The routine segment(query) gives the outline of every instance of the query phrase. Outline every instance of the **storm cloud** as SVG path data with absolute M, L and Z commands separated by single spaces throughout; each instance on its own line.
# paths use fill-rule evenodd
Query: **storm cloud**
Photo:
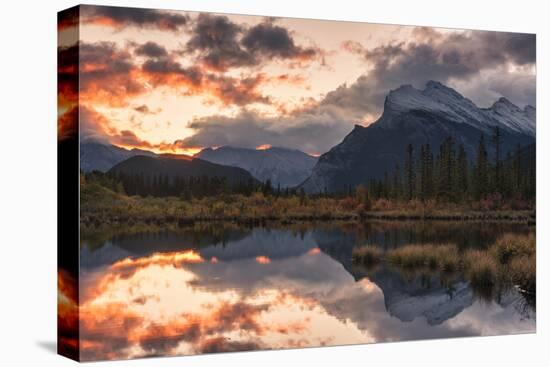
M 168 55 L 166 48 L 154 42 L 150 41 L 138 46 L 134 51 L 135 55 L 144 56 L 155 58 L 164 57 Z
M 199 59 L 207 67 L 219 71 L 223 71 L 236 67 L 250 67 L 275 58 L 294 61 L 304 61 L 313 59 L 321 52 L 316 48 L 298 46 L 287 29 L 273 24 L 273 20 L 267 20 L 249 28 L 231 21 L 229 17 L 202 13 L 195 19 L 191 32 L 191 36 L 186 45 L 186 52 L 198 53 Z
M 199 59 L 208 67 L 217 70 L 224 70 L 231 67 L 249 66 L 253 64 L 254 60 L 251 54 L 242 49 L 237 38 L 243 30 L 241 26 L 231 21 L 225 16 L 218 16 L 207 14 L 200 14 L 195 21 L 191 32 L 192 36 L 186 44 L 187 52 L 199 52 Z
M 302 59 L 306 59 L 314 57 L 319 52 L 314 48 L 303 48 L 296 45 L 288 30 L 280 26 L 275 25 L 271 22 L 266 21 L 251 28 L 247 31 L 242 40 L 243 46 L 250 52 L 255 55 L 261 55 L 265 57 L 277 58 Z

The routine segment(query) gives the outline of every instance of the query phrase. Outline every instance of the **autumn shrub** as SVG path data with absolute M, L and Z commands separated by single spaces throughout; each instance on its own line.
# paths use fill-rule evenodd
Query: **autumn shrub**
M 471 285 L 477 288 L 486 288 L 494 286 L 497 282 L 499 269 L 499 265 L 495 258 L 486 251 L 482 250 L 468 250 L 464 256 L 464 265 L 466 269 L 466 273 Z
M 490 247 L 489 251 L 500 264 L 508 264 L 515 258 L 525 256 L 531 256 L 535 254 L 535 238 L 534 234 L 522 235 L 524 234 L 506 234 L 501 237 Z
M 393 209 L 395 205 L 392 205 L 392 202 L 386 199 L 382 198 L 375 200 L 373 204 L 372 205 L 372 210 L 379 211 L 389 211 Z
M 357 200 L 353 197 L 346 197 L 340 200 L 339 199 L 339 204 L 340 208 L 344 211 L 354 211 L 356 208 L 358 204 Z
M 361 247 L 357 247 L 353 249 L 352 254 L 352 258 L 354 262 L 363 264 L 369 266 L 379 263 L 383 258 L 384 254 L 383 250 L 376 246 L 363 246 Z
M 535 255 L 530 255 L 528 256 L 523 256 L 515 258 L 510 262 L 509 267 L 509 272 L 512 282 L 517 285 L 525 292 L 532 294 L 536 294 L 536 262 Z
M 427 267 L 433 269 L 438 269 L 446 271 L 453 271 L 458 269 L 460 265 L 460 258 L 457 247 L 451 244 L 411 244 L 396 249 L 390 250 L 387 255 L 388 262 L 398 266 L 407 268 L 422 267 Z

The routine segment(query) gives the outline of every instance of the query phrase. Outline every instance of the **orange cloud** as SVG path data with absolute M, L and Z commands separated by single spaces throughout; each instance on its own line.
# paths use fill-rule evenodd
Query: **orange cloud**
M 78 107 L 73 107 L 58 117 L 58 139 L 63 140 L 71 137 L 75 137 L 78 133 L 78 122 L 79 120 Z
M 77 280 L 65 271 L 59 269 L 57 278 L 58 284 L 58 306 L 57 319 L 58 349 L 61 354 L 77 358 L 79 349 L 79 317 Z
M 143 266 L 156 265 L 177 265 L 183 263 L 199 263 L 205 261 L 195 250 L 184 250 L 186 251 L 176 252 L 156 253 L 150 256 L 136 259 L 128 258 L 119 261 L 111 265 L 111 269 L 116 270 L 130 268 L 138 268 Z
M 271 263 L 271 259 L 268 257 L 261 255 L 263 256 L 257 256 L 255 259 L 257 263 L 262 264 L 269 264 Z
M 169 87 L 180 91 L 185 95 L 204 95 L 214 97 L 216 101 L 225 106 L 232 105 L 243 106 L 252 103 L 270 103 L 269 98 L 261 94 L 258 89 L 261 84 L 269 80 L 265 75 L 261 73 L 251 76 L 243 78 L 238 78 L 208 73 L 198 67 L 183 68 L 179 63 L 167 58 L 160 59 L 152 59 L 145 61 L 141 68 L 143 77 L 146 78 L 148 83 L 156 87 Z
M 321 253 L 321 250 L 317 247 L 310 249 L 308 252 L 309 255 L 316 255 Z

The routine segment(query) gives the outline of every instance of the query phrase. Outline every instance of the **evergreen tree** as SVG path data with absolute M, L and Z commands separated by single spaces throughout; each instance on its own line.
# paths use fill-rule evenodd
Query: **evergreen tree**
M 459 195 L 463 198 L 467 193 L 469 188 L 468 167 L 468 161 L 466 152 L 464 147 L 461 143 L 459 150 L 457 161 L 457 187 Z
M 407 200 L 412 200 L 414 193 L 415 176 L 414 167 L 414 159 L 413 155 L 414 149 L 412 144 L 408 144 L 407 149 L 407 155 L 405 167 L 406 181 L 406 196 Z
M 392 190 L 392 195 L 393 199 L 401 199 L 402 197 L 402 181 L 400 169 L 399 164 L 396 164 L 394 173 L 393 177 Z
M 488 164 L 487 151 L 486 151 L 484 135 L 482 134 L 479 142 L 476 161 L 475 174 L 475 189 L 474 194 L 476 199 L 480 199 L 487 193 L 488 189 Z
M 497 192 L 501 192 L 502 190 L 501 164 L 501 147 L 502 137 L 501 132 L 499 126 L 496 126 L 494 130 L 493 141 L 494 146 L 495 150 L 495 167 L 494 184 L 494 188 Z

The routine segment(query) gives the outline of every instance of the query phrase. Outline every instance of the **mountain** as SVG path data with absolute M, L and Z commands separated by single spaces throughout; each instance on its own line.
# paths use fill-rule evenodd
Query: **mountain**
M 187 159 L 167 157 L 154 157 L 137 155 L 117 164 L 107 172 L 111 174 L 126 176 L 142 176 L 147 179 L 166 177 L 169 179 L 180 178 L 187 178 L 191 177 L 195 178 L 208 177 L 226 178 L 228 185 L 246 184 L 250 182 L 256 183 L 257 181 L 244 169 L 216 164 L 200 159 L 189 157 Z
M 95 141 L 86 141 L 80 143 L 80 167 L 81 171 L 88 172 L 96 170 L 102 172 L 106 172 L 115 165 L 131 157 L 139 155 L 151 156 L 151 157 L 156 155 L 151 152 L 134 148 L 135 149 L 130 150 L 118 147 L 107 143 L 103 143 Z
M 320 156 L 311 176 L 301 185 L 307 192 L 334 191 L 343 191 L 374 178 L 378 179 L 383 178 L 386 172 L 391 173 L 397 163 L 402 167 L 405 157 L 407 144 L 411 144 L 417 149 L 422 144 L 430 143 L 434 153 L 445 138 L 452 136 L 457 145 L 463 144 L 469 159 L 474 159 L 481 134 L 485 134 L 489 152 L 493 150 L 490 146 L 490 138 L 496 126 L 501 129 L 503 157 L 519 144 L 525 146 L 535 142 L 535 107 L 529 106 L 522 110 L 504 98 L 500 99 L 489 108 L 480 108 L 454 90 L 438 82 L 430 81 L 422 91 L 407 84 L 391 91 L 385 99 L 384 110 L 380 118 L 375 122 L 366 127 L 358 125 L 337 145 L 328 152 Z
M 474 299 L 472 290 L 468 283 L 459 281 L 444 285 L 441 283 L 441 279 L 435 277 L 405 276 L 397 270 L 383 264 L 374 271 L 366 273 L 367 269 L 362 266 L 354 266 L 352 259 L 352 251 L 356 247 L 358 239 L 353 233 L 342 234 L 334 230 L 318 230 L 313 233 L 313 240 L 323 252 L 342 265 L 345 270 L 357 281 L 366 277 L 378 287 L 384 295 L 384 303 L 388 313 L 402 321 L 410 322 L 417 318 L 425 318 L 429 325 L 438 325 L 455 316 L 473 304 Z M 448 290 L 452 288 L 452 293 Z
M 242 168 L 247 170 L 257 179 L 262 182 L 270 180 L 273 186 L 290 187 L 296 186 L 309 177 L 316 162 L 318 159 L 300 151 L 277 147 L 261 150 L 224 146 L 216 149 L 207 148 L 198 153 L 196 157 L 215 163 Z

